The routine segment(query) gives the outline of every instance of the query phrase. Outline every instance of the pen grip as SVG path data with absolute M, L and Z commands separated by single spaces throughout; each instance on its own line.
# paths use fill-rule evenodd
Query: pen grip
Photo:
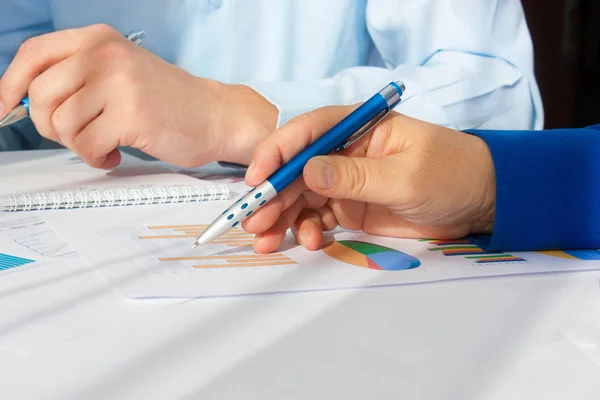
M 352 135 L 372 120 L 382 111 L 387 109 L 388 105 L 385 99 L 381 94 L 377 93 L 362 105 L 346 117 L 335 126 L 298 154 L 282 167 L 267 179 L 278 193 L 302 175 L 304 167 L 311 158 L 321 155 L 325 155 L 339 147 Z
M 28 115 L 29 115 L 29 111 L 30 103 L 29 98 L 28 96 L 21 100 L 20 105 L 22 105 L 25 109 L 26 110 Z

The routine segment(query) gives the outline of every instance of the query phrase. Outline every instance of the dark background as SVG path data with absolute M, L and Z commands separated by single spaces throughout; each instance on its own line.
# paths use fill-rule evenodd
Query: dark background
M 600 123 L 600 0 L 522 0 L 533 41 L 535 56 L 535 70 L 545 108 L 545 128 L 580 127 Z

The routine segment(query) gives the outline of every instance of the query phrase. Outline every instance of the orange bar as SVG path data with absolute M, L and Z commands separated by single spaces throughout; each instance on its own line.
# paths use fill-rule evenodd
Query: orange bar
M 175 261 L 198 260 L 213 260 L 217 259 L 230 260 L 246 259 L 250 258 L 255 259 L 262 259 L 267 260 L 277 258 L 287 258 L 286 256 L 280 253 L 273 253 L 275 254 L 255 255 L 251 254 L 247 255 L 224 255 L 202 256 L 173 257 L 158 258 L 161 261 Z
M 291 261 L 283 261 L 265 262 L 260 264 L 238 263 L 224 264 L 202 265 L 194 265 L 194 268 L 198 269 L 211 268 L 220 268 L 243 267 L 256 267 L 271 266 L 275 266 L 288 265 L 297 264 L 296 262 L 289 260 Z
M 253 238 L 253 234 L 243 233 L 237 233 L 233 234 L 225 234 L 219 237 L 219 239 L 228 238 L 238 239 L 243 238 Z M 192 234 L 199 235 L 203 233 L 203 231 L 186 231 L 185 234 Z
M 204 228 L 208 227 L 208 224 L 197 224 L 193 225 L 178 225 L 158 226 L 148 226 L 148 229 L 175 229 L 184 228 L 188 229 L 193 228 Z
M 251 263 L 259 265 L 261 265 L 265 262 L 282 261 L 292 261 L 292 260 L 284 256 L 280 257 L 266 259 L 254 258 L 250 257 L 246 258 L 228 259 L 227 262 L 230 263 L 240 263 L 242 262 L 247 263 Z
M 479 248 L 468 248 L 466 249 L 447 250 L 443 250 L 443 254 L 450 254 L 448 255 L 459 253 L 459 254 L 466 253 L 475 254 L 486 253 L 485 251 Z
M 228 232 L 223 234 L 223 236 L 226 235 L 239 235 L 244 234 L 248 235 L 250 233 L 240 230 L 231 230 Z M 186 229 L 184 230 L 177 230 L 177 232 L 195 232 L 193 233 L 199 232 L 203 232 L 206 230 L 204 229 Z
M 197 237 L 197 235 L 165 235 L 161 236 L 143 236 L 137 237 L 140 239 L 177 239 L 193 237 Z
M 214 244 L 235 244 L 248 243 L 252 244 L 253 241 L 252 238 L 242 238 L 238 239 L 229 239 L 219 240 L 221 239 L 214 240 L 209 243 Z
M 243 263 L 261 265 L 266 262 L 283 261 L 294 261 L 290 259 L 284 256 L 284 257 L 271 258 L 265 259 L 258 259 L 249 257 L 247 258 L 225 259 L 221 258 L 212 258 L 188 257 L 190 258 L 182 257 L 176 257 L 169 259 L 160 259 L 158 260 L 164 262 L 181 261 L 212 261 L 221 260 L 225 261 L 230 264 L 239 263 Z

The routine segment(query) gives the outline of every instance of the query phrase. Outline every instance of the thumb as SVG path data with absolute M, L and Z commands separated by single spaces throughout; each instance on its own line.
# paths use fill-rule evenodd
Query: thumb
M 344 157 L 346 156 L 329 156 L 315 157 L 308 162 L 303 172 L 303 177 L 308 187 L 314 192 L 335 199 L 346 199 L 384 205 L 391 205 L 398 202 L 401 193 L 398 185 L 403 181 L 400 176 L 401 167 L 397 163 L 388 158 Z

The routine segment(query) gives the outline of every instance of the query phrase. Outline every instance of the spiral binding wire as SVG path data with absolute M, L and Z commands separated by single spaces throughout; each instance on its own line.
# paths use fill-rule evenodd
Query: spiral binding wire
M 185 203 L 206 201 L 227 200 L 230 196 L 229 188 L 223 184 L 218 185 L 190 186 L 180 186 L 114 189 L 81 191 L 76 192 L 70 191 L 57 191 L 5 196 L 0 199 L 0 211 L 30 211 L 34 210 L 87 208 L 146 205 L 157 204 Z

